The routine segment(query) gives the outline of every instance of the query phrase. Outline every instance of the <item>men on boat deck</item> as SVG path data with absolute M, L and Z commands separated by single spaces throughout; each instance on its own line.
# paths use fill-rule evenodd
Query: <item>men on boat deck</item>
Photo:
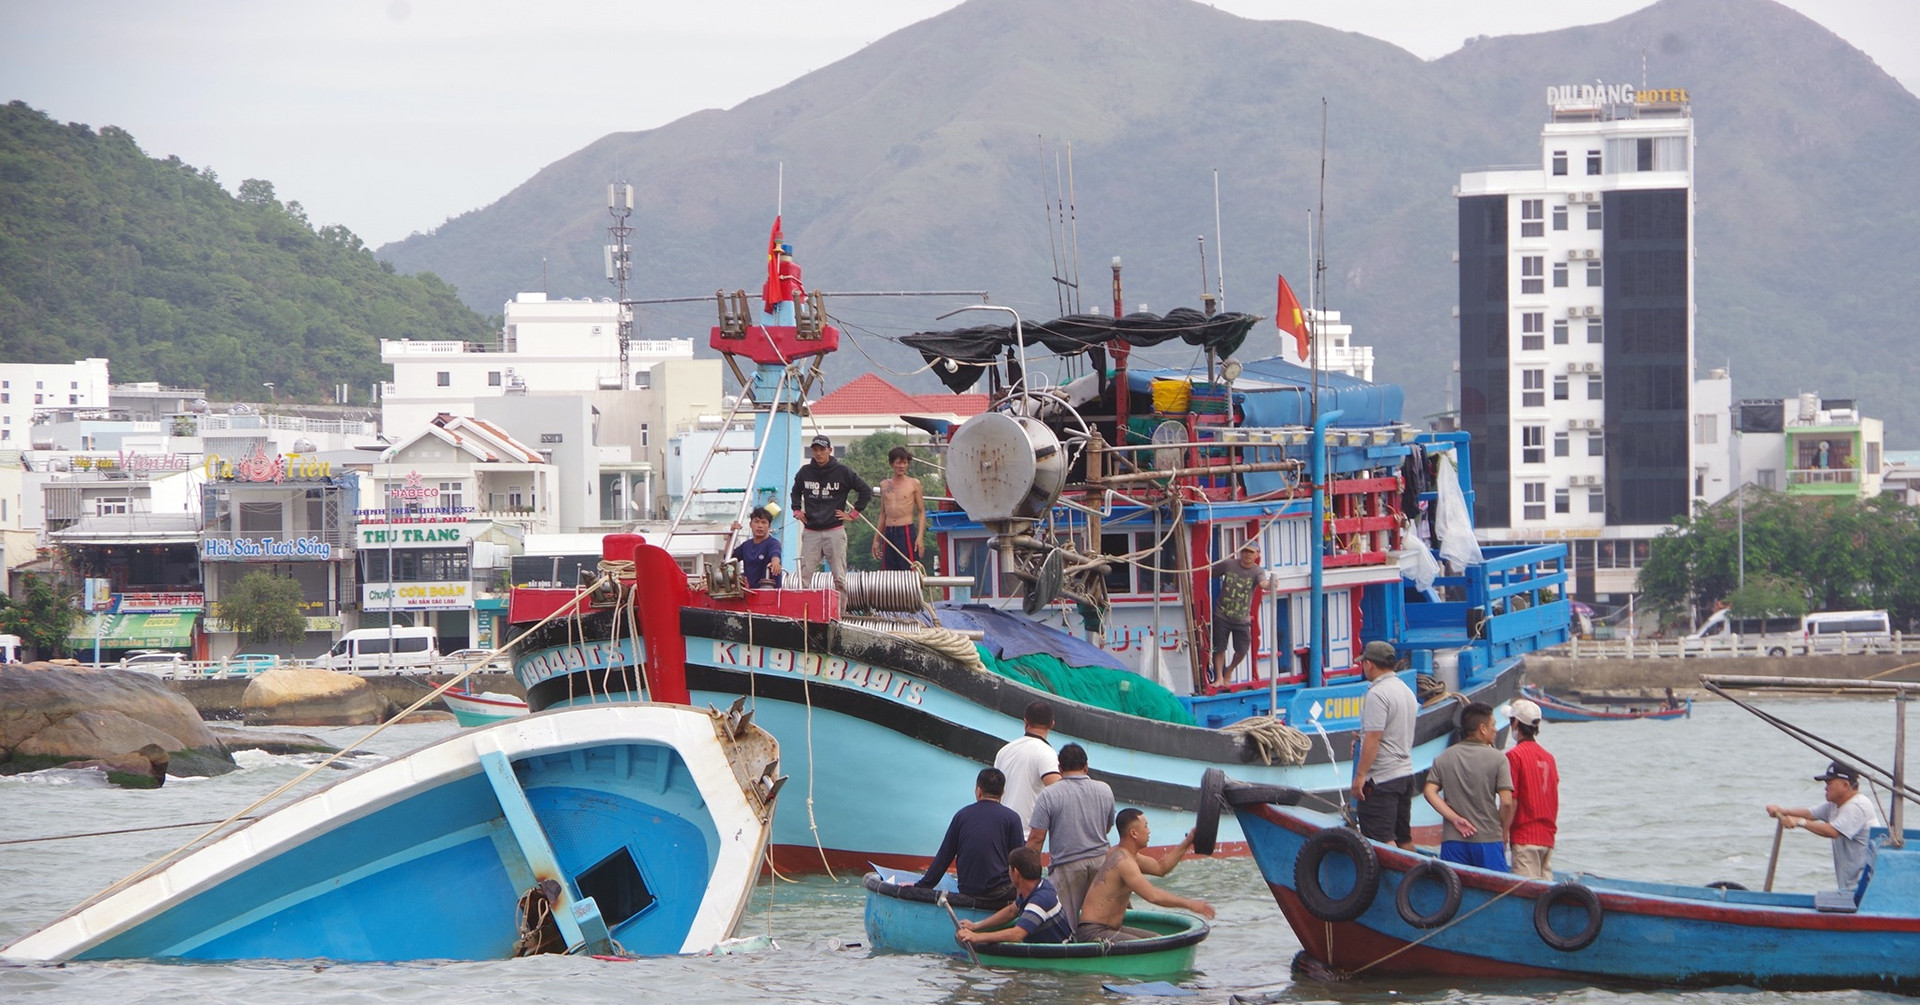
M 858 517 L 871 500 L 872 490 L 853 469 L 833 456 L 831 440 L 822 434 L 811 441 L 811 462 L 801 467 L 791 488 L 791 502 L 794 512 L 800 515 L 803 527 L 799 571 L 804 580 L 815 574 L 824 560 L 831 572 L 835 589 L 845 592 L 847 533 L 844 524 Z M 847 501 L 850 493 L 854 496 L 850 508 Z
M 1461 740 L 1436 756 L 1424 783 L 1424 798 L 1443 818 L 1441 856 L 1442 860 L 1504 872 L 1508 870 L 1505 849 L 1515 810 L 1511 769 L 1506 756 L 1492 746 L 1496 738 L 1492 709 L 1481 701 L 1468 704 L 1461 714 Z
M 1367 643 L 1362 652 L 1361 669 L 1369 685 L 1362 707 L 1360 748 L 1355 758 L 1352 793 L 1362 834 L 1373 840 L 1393 843 L 1406 850 L 1413 850 L 1410 817 L 1414 780 L 1411 756 L 1419 703 L 1408 686 L 1394 672 L 1398 654 L 1390 643 L 1377 639 Z
M 882 515 L 880 531 L 873 539 L 873 552 L 883 571 L 911 571 L 920 559 L 921 544 L 925 536 L 927 517 L 920 480 L 907 473 L 913 456 L 905 446 L 895 446 L 888 454 L 892 474 L 878 486 Z
M 781 573 L 782 544 L 778 538 L 771 535 L 772 515 L 765 507 L 756 507 L 748 517 L 752 537 L 737 546 L 731 556 L 742 561 L 743 575 L 748 587 L 758 589 L 765 585 L 777 584 Z M 733 531 L 740 530 L 736 521 L 732 526 Z
M 1060 780 L 1059 759 L 1047 740 L 1054 721 L 1052 705 L 1036 699 L 1028 705 L 1024 713 L 1024 735 L 1005 744 L 997 753 L 994 764 L 1006 777 L 1007 785 L 1001 802 L 1020 816 L 1024 833 L 1034 804 L 1041 790 Z
M 1049 876 L 1072 923 L 1077 923 L 1080 905 L 1108 849 L 1106 834 L 1114 821 L 1114 799 L 1110 786 L 1089 776 L 1086 751 L 1078 743 L 1069 743 L 1059 751 L 1060 779 L 1039 793 L 1030 816 L 1026 846 L 1038 853 L 1051 837 L 1051 865 Z
M 1228 680 L 1232 672 L 1246 657 L 1251 646 L 1251 622 L 1253 598 L 1262 577 L 1257 546 L 1249 543 L 1241 546 L 1235 559 L 1223 559 L 1212 565 L 1211 574 L 1217 589 L 1212 616 L 1212 659 L 1207 683 L 1215 684 Z M 1228 660 L 1229 642 L 1234 652 Z
M 1529 879 L 1552 880 L 1551 858 L 1557 834 L 1558 780 L 1557 763 L 1553 755 L 1536 741 L 1543 717 L 1539 704 L 1525 698 L 1512 701 L 1510 711 L 1516 741 L 1506 754 L 1512 777 L 1515 811 L 1509 831 L 1509 851 L 1512 871 Z
M 1766 808 L 1769 815 L 1780 820 L 1786 829 L 1799 828 L 1831 840 L 1836 879 L 1841 890 L 1850 891 L 1859 897 L 1863 878 L 1871 869 L 1876 850 L 1868 841 L 1869 829 L 1882 823 L 1878 808 L 1871 796 L 1859 790 L 1859 770 L 1842 762 L 1832 761 L 1824 773 L 1814 778 L 1825 783 L 1825 801 L 1810 808 L 1792 809 L 1770 803 Z
M 1058 894 L 1051 882 L 1041 876 L 1042 863 L 1039 853 L 1023 846 L 1010 854 L 1008 876 L 1015 891 L 1015 899 L 995 913 L 978 922 L 959 920 L 955 939 L 962 944 L 986 942 L 1064 943 L 1071 939 L 1072 929 L 1063 912 Z M 1009 927 L 1001 928 L 1010 918 L 1014 923 Z
M 1191 846 L 1193 836 L 1190 830 L 1180 845 L 1157 858 L 1143 854 L 1150 841 L 1150 828 L 1143 811 L 1131 807 L 1121 811 L 1117 821 L 1120 837 L 1118 843 L 1102 857 L 1101 866 L 1080 910 L 1074 933 L 1074 941 L 1111 943 L 1149 937 L 1154 933 L 1122 927 L 1134 893 L 1158 906 L 1189 910 L 1211 920 L 1215 910 L 1204 900 L 1187 898 L 1156 888 L 1145 876 L 1169 874 Z
M 914 885 L 925 888 L 936 887 L 950 864 L 957 864 L 958 891 L 966 896 L 992 900 L 1006 899 L 1014 894 L 1008 874 L 1009 852 L 1024 846 L 1019 816 L 999 802 L 1005 783 L 1004 775 L 995 768 L 984 768 L 977 775 L 974 802 L 955 813 L 928 870 Z

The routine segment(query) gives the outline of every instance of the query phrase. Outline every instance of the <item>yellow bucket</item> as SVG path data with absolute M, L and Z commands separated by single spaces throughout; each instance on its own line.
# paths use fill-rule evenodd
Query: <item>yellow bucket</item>
M 1191 385 L 1188 381 L 1175 379 L 1157 378 L 1151 383 L 1151 397 L 1154 410 L 1163 413 L 1184 413 L 1188 411 L 1191 394 Z

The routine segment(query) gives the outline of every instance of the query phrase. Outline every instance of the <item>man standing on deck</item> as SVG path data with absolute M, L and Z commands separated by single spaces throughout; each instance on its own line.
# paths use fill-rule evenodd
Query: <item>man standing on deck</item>
M 1157 860 L 1143 853 L 1150 840 L 1150 828 L 1142 810 L 1129 807 L 1118 814 L 1119 843 L 1100 859 L 1102 866 L 1088 891 L 1074 931 L 1074 941 L 1112 943 L 1148 937 L 1154 933 L 1122 927 L 1134 893 L 1158 906 L 1188 910 L 1210 919 L 1216 914 L 1205 900 L 1187 898 L 1156 888 L 1146 877 L 1151 865 L 1154 875 L 1166 876 L 1191 846 L 1192 832 L 1174 849 Z
M 1551 858 L 1557 834 L 1558 782 L 1557 761 L 1536 740 L 1543 718 L 1539 704 L 1524 698 L 1511 702 L 1510 711 L 1516 742 L 1506 753 L 1512 777 L 1515 811 L 1509 834 L 1511 867 L 1516 874 L 1530 878 L 1550 881 L 1552 877 Z
M 1024 735 L 1004 745 L 997 753 L 993 766 L 1006 776 L 1006 790 L 1001 802 L 1020 816 L 1024 834 L 1036 799 L 1042 790 L 1061 778 L 1058 757 L 1047 741 L 1055 718 L 1051 704 L 1036 699 L 1028 705 L 1024 713 Z
M 1114 821 L 1114 797 L 1108 784 L 1089 778 L 1087 754 L 1078 743 L 1069 743 L 1059 751 L 1060 778 L 1057 783 L 1044 789 L 1036 800 L 1029 819 L 1030 826 L 1026 846 L 1037 852 L 1044 847 L 1051 833 L 1051 866 L 1049 874 L 1070 922 L 1077 923 L 1080 905 L 1108 850 L 1106 835 Z
M 1212 567 L 1211 574 L 1217 587 L 1212 618 L 1213 651 L 1208 684 L 1223 683 L 1246 657 L 1251 646 L 1251 624 L 1253 596 L 1262 578 L 1258 549 L 1250 542 L 1240 548 L 1236 559 L 1222 559 Z M 1234 651 L 1231 659 L 1226 658 L 1230 642 Z
M 924 888 L 936 887 L 950 864 L 957 864 L 958 891 L 967 896 L 989 900 L 1010 899 L 1014 893 L 1008 872 L 1008 856 L 1011 851 L 1023 846 L 1023 836 L 1017 815 L 999 802 L 1006 778 L 997 769 L 984 768 L 977 775 L 974 802 L 955 813 L 929 868 L 914 885 Z
M 1771 804 L 1766 807 L 1768 815 L 1780 820 L 1786 829 L 1800 828 L 1817 835 L 1831 839 L 1836 879 L 1840 889 L 1858 895 L 1864 874 L 1870 871 L 1876 851 L 1868 839 L 1870 829 L 1881 824 L 1879 809 L 1872 798 L 1859 790 L 1859 770 L 1842 762 L 1832 761 L 1824 773 L 1814 778 L 1825 783 L 1825 801 L 1809 809 L 1790 809 Z
M 878 486 L 882 515 L 880 530 L 873 538 L 873 551 L 882 571 L 911 571 L 920 560 L 921 546 L 925 536 L 927 518 L 921 481 L 907 473 L 913 456 L 905 446 L 895 446 L 888 454 L 892 474 Z
M 1396 674 L 1397 653 L 1390 643 L 1377 639 L 1367 643 L 1362 652 L 1361 669 L 1369 685 L 1362 707 L 1360 748 L 1355 760 L 1352 793 L 1362 834 L 1372 840 L 1393 843 L 1406 850 L 1413 851 L 1410 818 L 1414 781 L 1411 756 L 1419 704 L 1409 687 Z
M 811 441 L 811 463 L 803 465 L 795 477 L 791 492 L 793 512 L 800 515 L 803 527 L 799 571 L 803 588 L 824 561 L 830 569 L 836 591 L 845 592 L 847 537 L 845 522 L 855 519 L 871 500 L 872 490 L 853 469 L 833 456 L 830 438 L 820 434 Z M 850 509 L 847 502 L 850 492 L 854 497 Z
M 1424 784 L 1424 798 L 1444 818 L 1441 860 L 1503 872 L 1509 871 L 1504 851 L 1514 814 L 1512 774 L 1507 758 L 1493 746 L 1496 736 L 1492 709 L 1482 702 L 1469 703 L 1461 714 L 1461 740 L 1436 756 Z

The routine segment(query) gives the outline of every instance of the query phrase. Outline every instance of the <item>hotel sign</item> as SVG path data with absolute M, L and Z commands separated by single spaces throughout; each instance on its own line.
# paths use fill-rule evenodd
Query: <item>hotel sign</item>
M 1552 108 L 1632 104 L 1688 104 L 1690 99 L 1685 88 L 1636 88 L 1628 84 L 1570 84 L 1546 87 L 1547 101 Z
M 371 611 L 388 610 L 466 609 L 474 607 L 471 583 L 464 581 L 450 582 L 392 583 L 362 584 L 363 610 Z

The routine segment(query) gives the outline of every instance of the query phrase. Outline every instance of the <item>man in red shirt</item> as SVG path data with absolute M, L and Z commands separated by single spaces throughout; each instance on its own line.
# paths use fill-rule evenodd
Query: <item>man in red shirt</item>
M 1518 741 L 1505 753 L 1509 762 L 1517 808 L 1509 834 L 1509 860 L 1513 872 L 1529 878 L 1551 881 L 1552 877 L 1550 861 L 1557 831 L 1558 791 L 1559 778 L 1555 759 L 1536 740 L 1542 718 L 1541 710 L 1535 702 L 1524 698 L 1513 700 L 1510 709 L 1513 729 Z

